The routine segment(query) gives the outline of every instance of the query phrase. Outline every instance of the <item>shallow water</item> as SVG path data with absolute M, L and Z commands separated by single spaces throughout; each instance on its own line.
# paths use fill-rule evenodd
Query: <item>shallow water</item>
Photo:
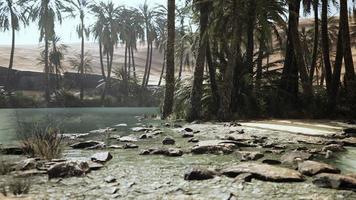
M 45 108 L 43 109 L 0 109 L 0 144 L 13 144 L 16 140 L 16 133 L 18 125 L 18 121 L 28 123 L 39 122 L 48 120 L 60 125 L 63 132 L 68 133 L 84 133 L 92 130 L 109 127 L 112 127 L 117 124 L 124 123 L 128 124 L 128 127 L 134 126 L 138 121 L 134 116 L 150 115 L 154 115 L 158 113 L 158 108 Z

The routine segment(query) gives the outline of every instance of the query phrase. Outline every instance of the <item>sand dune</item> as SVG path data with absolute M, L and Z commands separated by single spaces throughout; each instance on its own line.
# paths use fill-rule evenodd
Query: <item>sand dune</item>
M 38 45 L 17 45 L 16 47 L 14 61 L 14 69 L 26 71 L 30 71 L 43 72 L 43 65 L 39 64 L 39 56 L 42 48 Z M 160 75 L 163 62 L 163 55 L 156 49 L 154 49 L 152 62 L 152 66 L 150 80 L 150 84 L 157 84 Z M 98 45 L 95 43 L 86 43 L 85 49 L 89 52 L 92 58 L 92 64 L 93 74 L 101 74 L 99 55 Z M 145 46 L 139 45 L 136 53 L 135 54 L 135 58 L 136 70 L 139 77 L 143 76 L 146 59 L 147 50 Z M 73 72 L 75 71 L 67 60 L 80 53 L 80 43 L 77 44 L 69 44 L 67 51 L 65 54 L 65 61 L 63 64 L 66 71 Z M 124 46 L 120 45 L 115 49 L 114 63 L 113 67 L 116 68 L 122 67 L 124 64 L 124 60 L 125 50 Z M 11 46 L 0 46 L 0 66 L 7 67 L 9 62 L 10 52 Z

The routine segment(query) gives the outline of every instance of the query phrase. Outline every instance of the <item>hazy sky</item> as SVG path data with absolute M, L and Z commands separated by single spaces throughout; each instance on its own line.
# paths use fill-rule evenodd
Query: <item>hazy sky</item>
M 74 43 L 79 42 L 76 31 L 75 30 L 78 23 L 77 19 L 65 19 L 62 25 L 57 25 L 56 30 L 57 35 L 61 37 L 63 43 Z M 24 28 L 16 34 L 16 45 L 33 44 L 38 44 L 39 38 L 39 33 L 38 28 L 35 23 L 31 23 L 29 27 Z M 142 4 L 143 4 L 145 0 L 110 0 L 113 2 L 120 5 L 124 5 L 130 7 L 137 7 Z M 0 32 L 0 45 L 11 45 L 11 32 L 9 31 L 7 32 Z M 166 4 L 166 0 L 146 0 L 150 6 L 154 6 L 157 4 Z M 95 2 L 105 1 L 109 0 L 95 0 Z

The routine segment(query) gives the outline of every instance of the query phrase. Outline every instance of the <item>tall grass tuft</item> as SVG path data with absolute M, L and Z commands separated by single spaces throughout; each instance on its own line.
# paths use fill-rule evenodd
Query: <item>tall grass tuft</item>
M 61 155 L 63 148 L 62 144 L 63 136 L 58 126 L 54 126 L 50 123 L 46 125 L 42 125 L 38 123 L 28 124 L 23 123 L 19 123 L 18 136 L 21 142 L 22 147 L 25 153 L 33 157 L 39 157 L 43 159 L 49 160 L 61 157 Z

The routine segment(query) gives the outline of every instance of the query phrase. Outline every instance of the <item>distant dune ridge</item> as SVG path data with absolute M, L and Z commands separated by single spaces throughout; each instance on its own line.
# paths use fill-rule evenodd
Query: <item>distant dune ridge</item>
M 41 49 L 39 45 L 16 45 L 14 60 L 14 69 L 24 71 L 28 71 L 43 72 L 43 65 L 39 64 L 39 57 Z M 152 65 L 149 85 L 153 85 L 157 84 L 159 79 L 162 67 L 163 61 L 163 54 L 154 48 L 152 61 Z M 85 43 L 85 51 L 89 52 L 92 58 L 92 64 L 93 74 L 101 74 L 99 51 L 98 44 L 94 43 Z M 147 51 L 146 47 L 142 45 L 138 45 L 137 50 L 134 54 L 135 54 L 135 62 L 137 75 L 138 75 L 140 79 L 143 75 L 146 61 L 146 57 Z M 65 55 L 65 61 L 63 64 L 66 71 L 71 72 L 75 72 L 70 64 L 69 65 L 68 59 L 75 56 L 76 54 L 80 54 L 80 43 L 76 44 L 68 44 L 68 49 Z M 115 51 L 114 61 L 113 68 L 122 67 L 124 64 L 125 47 L 119 44 Z M 0 45 L 0 66 L 8 67 L 11 46 L 9 45 L 6 46 Z

